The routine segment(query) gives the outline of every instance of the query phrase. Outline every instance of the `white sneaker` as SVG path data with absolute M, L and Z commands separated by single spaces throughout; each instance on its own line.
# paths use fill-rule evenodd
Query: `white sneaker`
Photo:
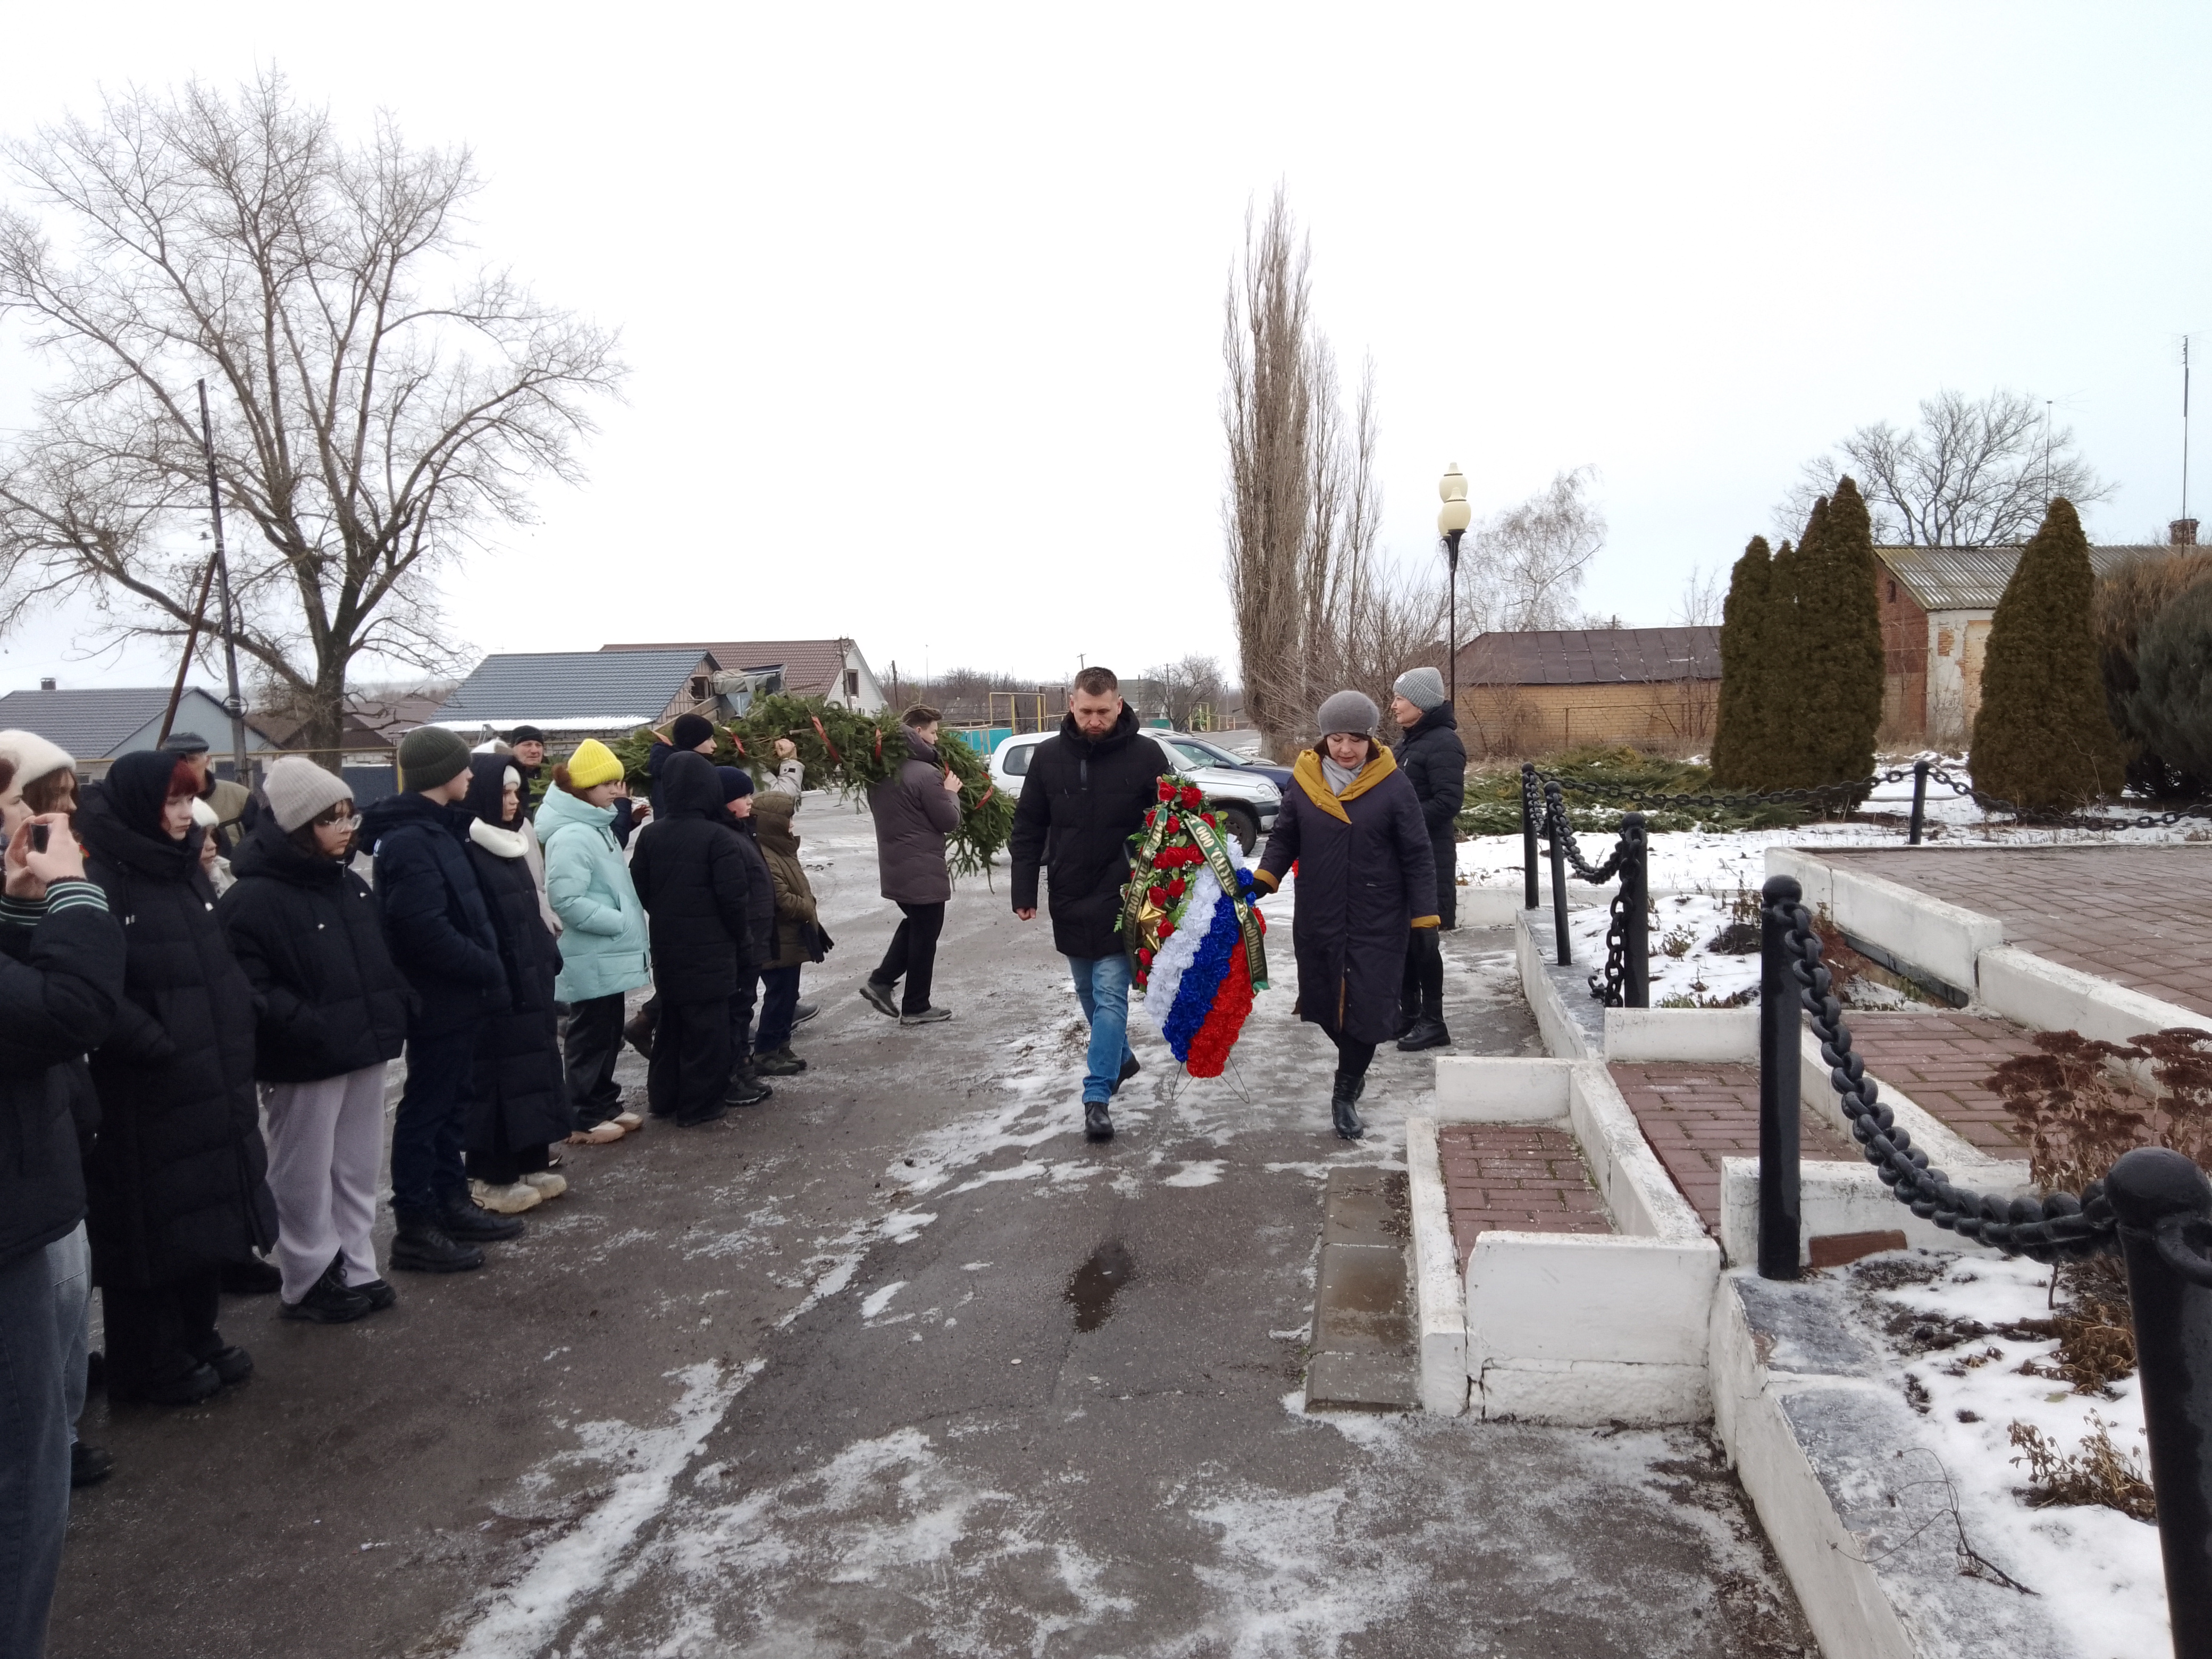
M 470 1184 L 472 1196 L 480 1206 L 495 1214 L 512 1215 L 529 1210 L 542 1202 L 544 1196 L 537 1188 L 521 1180 L 501 1187 L 471 1179 Z
M 521 1182 L 536 1189 L 543 1200 L 550 1200 L 559 1197 L 568 1190 L 568 1184 L 562 1173 L 553 1170 L 526 1173 L 520 1176 Z

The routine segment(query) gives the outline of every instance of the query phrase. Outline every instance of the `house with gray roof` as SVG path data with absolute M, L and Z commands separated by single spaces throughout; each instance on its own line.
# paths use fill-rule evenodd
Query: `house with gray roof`
M 59 745 L 74 757 L 80 777 L 101 777 L 113 760 L 124 753 L 156 747 L 170 695 L 170 687 L 58 687 L 54 679 L 45 679 L 36 690 L 18 690 L 0 696 L 0 729 L 29 730 Z M 214 695 L 189 684 L 182 692 L 171 732 L 196 733 L 209 742 L 221 775 L 230 773 L 231 730 L 229 717 Z M 279 746 L 249 720 L 245 729 L 249 753 L 276 750 Z
M 881 711 L 886 702 L 884 691 L 856 643 L 849 638 L 828 639 L 702 642 L 685 648 L 712 656 L 725 672 L 779 676 L 782 690 L 793 696 L 815 697 L 871 715 Z M 617 643 L 602 647 L 609 654 L 670 650 L 668 646 Z
M 1711 626 L 1492 631 L 1462 647 L 1457 668 L 1462 735 L 1472 754 L 1525 755 L 1589 744 L 1634 744 L 1693 749 L 1709 740 L 1720 680 L 1718 629 Z

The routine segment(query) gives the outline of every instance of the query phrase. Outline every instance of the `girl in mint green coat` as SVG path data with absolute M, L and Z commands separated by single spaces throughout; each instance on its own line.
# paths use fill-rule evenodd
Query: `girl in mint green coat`
M 555 994 L 572 1009 L 563 1049 L 567 1086 L 580 1138 L 601 1142 L 642 1126 L 641 1115 L 623 1110 L 613 1074 L 622 1041 L 625 994 L 650 982 L 647 921 L 612 830 L 613 802 L 624 790 L 622 764 L 603 744 L 587 739 L 555 773 L 538 811 L 536 828 L 544 849 L 548 899 L 563 925 L 560 945 L 562 963 Z

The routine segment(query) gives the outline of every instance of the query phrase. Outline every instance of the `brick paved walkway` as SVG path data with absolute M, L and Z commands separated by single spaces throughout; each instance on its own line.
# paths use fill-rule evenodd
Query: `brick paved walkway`
M 1979 1150 L 1995 1157 L 2025 1159 L 2028 1157 L 2000 1099 L 1982 1083 L 1997 1065 L 2017 1055 L 2034 1052 L 2028 1031 L 2008 1022 L 1948 1011 L 1864 1011 L 1845 1014 L 1856 1046 L 1878 1081 L 1893 1086 Z
M 1438 1127 L 1439 1152 L 1454 1240 L 1463 1271 L 1479 1233 L 1492 1229 L 1569 1233 L 1610 1233 L 1613 1230 L 1572 1135 L 1559 1130 L 1517 1124 L 1443 1124 Z
M 1613 1064 L 1609 1069 L 1646 1138 L 1675 1182 L 1711 1231 L 1718 1229 L 1722 1158 L 1758 1156 L 1759 1083 L 1757 1066 L 1668 1062 Z M 1801 1112 L 1801 1160 L 1854 1161 L 1859 1155 L 1838 1139 L 1823 1121 L 1808 1111 Z
M 1996 848 L 1819 848 L 1820 855 L 2002 921 L 2008 944 L 2206 1015 L 2212 1015 L 2212 844 L 2163 846 L 2021 847 Z

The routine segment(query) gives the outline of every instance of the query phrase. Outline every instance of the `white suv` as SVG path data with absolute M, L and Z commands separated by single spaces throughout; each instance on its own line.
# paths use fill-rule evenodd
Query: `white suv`
M 1262 835 L 1271 830 L 1280 809 L 1281 795 L 1275 783 L 1260 773 L 1220 763 L 1203 741 L 1185 733 L 1158 728 L 1141 728 L 1139 735 L 1158 744 L 1166 753 L 1170 766 L 1205 792 L 1209 805 L 1249 857 Z M 988 759 L 994 783 L 1002 792 L 1018 797 L 1035 747 L 1057 732 L 1018 733 L 1001 739 Z

